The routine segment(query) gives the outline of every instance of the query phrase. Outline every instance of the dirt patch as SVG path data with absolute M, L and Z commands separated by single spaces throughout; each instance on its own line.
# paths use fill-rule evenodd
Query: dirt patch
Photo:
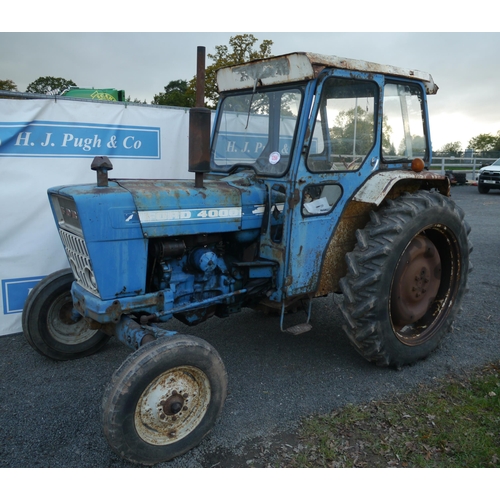
M 302 447 L 298 433 L 290 432 L 284 432 L 274 436 L 261 439 L 256 438 L 248 442 L 237 452 L 225 449 L 220 449 L 212 453 L 206 454 L 201 462 L 203 467 L 208 468 L 258 468 L 281 467 L 285 466 L 296 453 L 300 451 Z

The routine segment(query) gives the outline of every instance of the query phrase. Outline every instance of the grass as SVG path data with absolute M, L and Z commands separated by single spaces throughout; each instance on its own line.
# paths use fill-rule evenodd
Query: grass
M 331 414 L 311 417 L 303 422 L 299 437 L 299 444 L 280 456 L 273 465 L 279 467 L 435 467 L 481 468 L 500 466 L 500 362 L 462 377 L 442 381 L 439 385 L 431 387 L 422 386 L 412 393 L 382 401 L 373 401 L 365 405 L 349 405 Z

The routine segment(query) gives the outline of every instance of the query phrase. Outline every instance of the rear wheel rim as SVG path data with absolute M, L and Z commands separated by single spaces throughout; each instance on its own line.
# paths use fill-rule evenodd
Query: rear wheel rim
M 428 228 L 411 240 L 401 256 L 394 272 L 389 304 L 391 320 L 395 335 L 404 344 L 410 346 L 416 346 L 424 343 L 434 336 L 449 312 L 449 306 L 457 294 L 459 277 L 459 250 L 455 239 L 448 229 L 443 226 Z

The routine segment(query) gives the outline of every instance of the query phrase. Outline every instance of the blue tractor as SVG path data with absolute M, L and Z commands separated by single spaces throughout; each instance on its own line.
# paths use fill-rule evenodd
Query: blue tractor
M 50 188 L 48 193 L 53 213 L 71 267 L 46 277 L 30 294 L 23 311 L 23 329 L 28 342 L 41 354 L 60 361 L 96 353 L 113 335 L 134 350 L 112 377 L 103 400 L 103 428 L 110 445 L 119 456 L 136 463 L 149 464 L 170 460 L 197 445 L 212 428 L 223 407 L 227 389 L 227 374 L 220 356 L 207 341 L 170 331 L 165 323 L 174 318 L 193 326 L 214 316 L 225 317 L 246 307 L 271 309 L 281 316 L 280 329 L 294 335 L 309 331 L 312 299 L 334 294 L 345 319 L 344 330 L 355 349 L 368 360 L 379 365 L 398 367 L 428 357 L 451 327 L 466 288 L 471 246 L 463 211 L 451 201 L 449 180 L 428 170 L 432 155 L 426 95 L 438 92 L 430 74 L 368 62 L 308 53 L 294 53 L 221 69 L 217 75 L 220 98 L 211 133 L 210 112 L 199 104 L 191 110 L 189 170 L 195 174 L 193 180 L 128 180 L 107 178 L 112 165 L 107 157 L 95 157 L 91 167 L 97 174 L 97 184 Z M 286 327 L 283 319 L 290 308 L 304 308 L 304 323 Z

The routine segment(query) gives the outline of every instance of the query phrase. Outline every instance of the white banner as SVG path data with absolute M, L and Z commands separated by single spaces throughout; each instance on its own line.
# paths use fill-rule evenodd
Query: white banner
M 69 266 L 52 215 L 47 196 L 47 188 L 60 185 L 96 183 L 96 173 L 89 168 L 94 156 L 109 156 L 114 168 L 109 173 L 109 178 L 192 178 L 188 170 L 188 130 L 189 114 L 187 109 L 128 105 L 124 103 L 91 102 L 56 99 L 27 100 L 0 99 L 0 161 L 1 183 L 0 211 L 2 218 L 0 229 L 0 266 L 1 298 L 0 335 L 21 332 L 21 315 L 24 302 L 29 292 L 41 278 L 55 271 Z

